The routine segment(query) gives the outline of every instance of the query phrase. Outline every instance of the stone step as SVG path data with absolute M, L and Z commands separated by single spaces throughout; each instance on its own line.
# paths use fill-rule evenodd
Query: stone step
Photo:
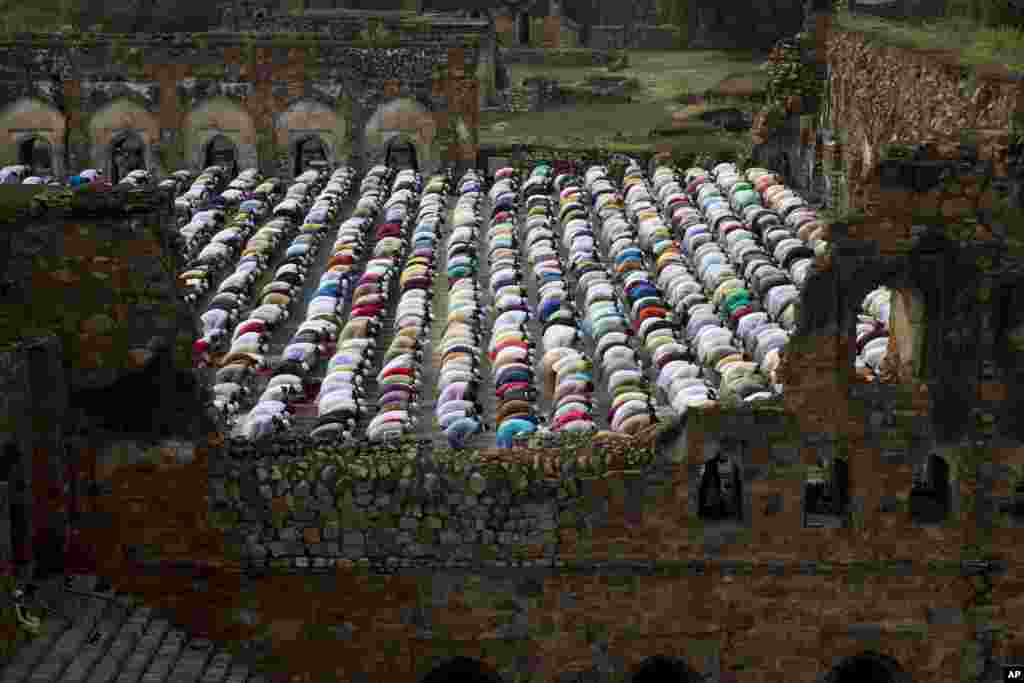
M 205 638 L 193 638 L 184 630 L 176 627 L 165 617 L 146 607 L 132 609 L 125 597 L 87 591 L 61 590 L 56 597 L 57 612 L 44 620 L 40 635 L 22 646 L 0 674 L 1 683 L 187 683 L 265 683 L 262 678 L 251 676 L 247 667 L 234 662 L 231 654 L 216 647 L 215 643 Z

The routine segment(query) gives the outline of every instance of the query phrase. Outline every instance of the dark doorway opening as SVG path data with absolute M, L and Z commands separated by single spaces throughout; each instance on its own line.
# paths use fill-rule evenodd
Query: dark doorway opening
M 421 683 L 503 683 L 503 679 L 494 672 L 476 660 L 463 657 L 457 657 L 433 669 L 426 677 L 422 679 Z
M 937 524 L 945 520 L 950 511 L 951 503 L 951 494 L 948 465 L 944 459 L 934 454 L 930 454 L 924 465 L 915 467 L 913 486 L 910 495 L 910 511 L 913 521 L 924 524 Z
M 206 146 L 204 167 L 219 165 L 224 168 L 229 181 L 235 178 L 238 174 L 237 148 L 233 142 L 224 135 L 218 134 L 211 139 Z
M 30 560 L 27 540 L 29 535 L 28 512 L 23 504 L 24 494 L 27 488 L 27 483 L 25 477 L 25 464 L 20 449 L 14 444 L 10 442 L 4 445 L 0 459 L 0 481 L 5 481 L 9 484 L 8 491 L 10 507 L 10 526 L 13 561 L 17 564 L 24 564 Z
M 31 137 L 19 144 L 18 153 L 19 163 L 31 167 L 30 175 L 53 175 L 51 147 L 47 141 L 38 137 Z
M 319 137 L 313 136 L 301 140 L 296 144 L 294 174 L 297 176 L 308 169 L 317 162 L 327 162 L 327 152 L 326 147 L 323 142 Z
M 823 472 L 823 476 L 810 479 L 805 486 L 805 526 L 811 528 L 830 527 L 843 522 L 848 506 L 848 467 L 846 461 L 840 458 L 819 457 L 818 465 Z
M 518 43 L 522 46 L 528 46 L 530 41 L 530 19 L 529 14 L 525 12 L 522 12 L 517 15 L 517 37 Z
M 826 683 L 904 683 L 904 677 L 898 664 L 890 658 L 882 655 L 872 654 L 861 654 L 845 660 L 832 670 L 826 678 Z
M 111 180 L 115 185 L 122 180 L 129 172 L 139 169 L 145 169 L 144 149 L 142 140 L 136 134 L 129 134 L 113 144 L 111 155 Z
M 742 521 L 742 506 L 741 479 L 738 467 L 727 454 L 719 454 L 705 463 L 700 482 L 699 495 L 699 518 L 711 521 Z
M 385 158 L 385 165 L 399 170 L 409 168 L 418 171 L 418 162 L 415 147 L 410 141 L 403 139 L 390 141 L 387 146 Z
M 702 682 L 702 677 L 682 660 L 663 656 L 654 656 L 645 660 L 632 676 L 631 683 L 698 683 Z

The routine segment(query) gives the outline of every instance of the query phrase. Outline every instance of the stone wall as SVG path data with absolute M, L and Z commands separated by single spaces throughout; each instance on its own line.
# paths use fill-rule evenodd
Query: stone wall
M 565 101 L 565 96 L 560 88 L 558 80 L 537 76 L 524 80 L 522 86 L 527 90 L 527 111 L 542 111 L 561 104 Z
M 366 125 L 387 108 L 412 109 L 415 116 L 400 117 L 384 138 L 403 134 L 415 144 L 422 169 L 438 168 L 444 159 L 473 155 L 451 132 L 459 116 L 470 130 L 477 126 L 481 92 L 477 79 L 478 53 L 475 47 L 461 47 L 458 36 L 432 42 L 406 40 L 395 46 L 367 47 L 314 34 L 257 38 L 235 34 L 205 34 L 162 41 L 146 36 L 92 36 L 73 43 L 33 36 L 0 45 L 0 144 L 0 162 L 15 163 L 18 143 L 33 135 L 48 141 L 58 162 L 58 173 L 71 173 L 93 165 L 110 171 L 110 144 L 127 133 L 140 136 L 148 165 L 158 172 L 206 166 L 204 146 L 217 133 L 234 143 L 240 166 L 259 166 L 266 175 L 291 174 L 299 137 L 314 134 L 324 142 L 332 163 L 370 163 L 384 155 L 383 138 L 375 142 L 367 138 Z
M 596 49 L 622 49 L 627 47 L 631 49 L 654 50 L 670 50 L 679 48 L 678 28 L 670 26 L 641 25 L 633 26 L 633 34 L 627 45 L 625 26 L 619 25 L 603 25 L 591 27 L 590 40 L 590 46 Z
M 612 56 L 607 49 L 593 48 L 567 48 L 556 50 L 516 47 L 502 47 L 500 51 L 502 61 L 506 64 L 544 64 L 552 66 L 580 67 L 605 66 L 612 62 Z
M 1019 78 L 996 65 L 967 68 L 959 65 L 953 53 L 929 51 L 925 52 L 878 45 L 862 35 L 833 26 L 828 37 L 827 58 L 831 76 L 830 119 L 825 125 L 833 131 L 841 145 L 841 156 L 847 173 L 852 207 L 868 210 L 867 186 L 872 184 L 885 144 L 934 144 L 937 158 L 956 158 L 967 133 L 980 161 L 991 161 L 995 177 L 1007 177 L 1007 134 L 1013 114 L 1024 111 L 1024 85 Z
M 196 334 L 192 314 L 181 301 L 175 275 L 180 267 L 170 197 L 154 190 L 91 195 L 45 191 L 34 195 L 29 212 L 18 212 L 6 227 L 0 278 L 11 283 L 1 312 L 8 348 L 3 354 L 0 443 L 20 459 L 12 474 L 13 503 L 24 507 L 31 521 L 30 540 L 20 561 L 42 561 L 40 553 L 62 551 L 77 459 L 68 451 L 67 435 L 85 429 L 104 439 L 122 418 L 141 432 L 162 424 L 171 434 L 202 430 L 201 393 L 191 377 L 190 346 Z
M 1011 660 L 1024 645 L 1010 628 L 1024 577 L 1009 551 L 1022 531 L 995 525 L 984 545 L 990 565 L 968 563 L 962 549 L 980 540 L 973 496 L 1005 495 L 996 483 L 959 476 L 957 520 L 946 526 L 917 529 L 888 497 L 906 493 L 917 450 L 848 450 L 855 509 L 849 529 L 803 529 L 801 500 L 808 465 L 823 451 L 838 453 L 838 443 L 824 436 L 791 434 L 776 411 L 696 416 L 639 464 L 615 458 L 605 467 L 587 447 L 570 454 L 540 449 L 475 455 L 458 471 L 437 451 L 428 457 L 420 444 L 404 444 L 407 454 L 363 452 L 350 458 L 326 445 L 300 466 L 302 443 L 281 443 L 254 452 L 240 443 L 198 443 L 191 463 L 172 458 L 119 468 L 108 479 L 110 493 L 90 500 L 95 519 L 108 519 L 108 527 L 82 530 L 82 543 L 93 550 L 98 572 L 153 607 L 170 608 L 184 627 L 262 655 L 273 671 L 371 681 L 382 674 L 413 683 L 448 656 L 475 657 L 509 679 L 520 673 L 540 682 L 586 673 L 613 682 L 653 655 L 679 656 L 714 681 L 816 681 L 842 658 L 869 649 L 886 653 L 915 680 L 936 675 L 952 681 L 963 671 Z M 725 434 L 747 441 L 742 457 L 747 518 L 736 528 L 697 521 L 693 508 L 699 464 L 716 452 Z M 991 449 L 993 462 L 1024 464 L 1024 449 Z M 871 417 L 892 412 L 884 399 L 872 399 Z M 992 592 L 962 577 L 981 571 Z M 517 484 L 519 463 L 527 464 L 527 485 Z M 773 625 L 782 617 L 789 624 L 783 636 Z M 987 651 L 985 633 L 998 636 Z
M 234 30 L 262 34 L 293 33 L 317 33 L 330 40 L 353 43 L 372 35 L 384 43 L 390 40 L 468 49 L 476 46 L 487 31 L 487 21 L 480 20 L 423 15 L 418 16 L 394 11 L 319 10 L 307 10 L 299 14 L 286 14 L 276 13 L 261 17 L 250 15 L 239 20 Z M 369 25 L 377 25 L 376 30 L 368 29 Z

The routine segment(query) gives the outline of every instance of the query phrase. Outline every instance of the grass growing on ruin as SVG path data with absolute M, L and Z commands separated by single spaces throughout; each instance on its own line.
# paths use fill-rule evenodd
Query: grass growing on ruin
M 734 88 L 745 85 L 741 90 L 759 90 L 762 77 L 758 69 L 760 59 L 757 54 L 746 51 L 677 50 L 673 51 L 629 51 L 629 66 L 613 74 L 604 68 L 518 64 L 508 65 L 510 80 L 514 86 L 520 86 L 524 79 L 537 76 L 557 80 L 564 87 L 582 86 L 588 77 L 613 75 L 637 81 L 641 87 L 630 93 L 633 102 L 573 104 L 547 111 L 519 113 L 485 112 L 481 114 L 480 143 L 485 144 L 502 144 L 510 139 L 549 144 L 598 144 L 613 139 L 621 142 L 642 144 L 654 142 L 649 136 L 650 130 L 667 126 L 673 111 L 679 108 L 681 94 L 702 94 L 727 82 Z
M 1008 26 L 986 27 L 971 19 L 954 17 L 919 23 L 894 21 L 876 17 L 840 12 L 835 19 L 838 28 L 862 33 L 869 38 L 874 38 L 885 44 L 908 48 L 926 50 L 951 50 L 964 65 L 1001 64 L 1011 71 L 1024 72 L 1024 30 Z

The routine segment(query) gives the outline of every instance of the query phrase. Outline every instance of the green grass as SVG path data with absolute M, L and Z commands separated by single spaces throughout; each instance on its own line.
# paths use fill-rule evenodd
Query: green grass
M 640 87 L 630 92 L 631 102 L 578 103 L 540 112 L 515 113 L 485 112 L 481 113 L 480 144 L 491 145 L 513 142 L 553 145 L 601 145 L 613 140 L 623 144 L 647 145 L 662 139 L 649 136 L 652 130 L 667 128 L 671 122 L 671 115 L 686 94 L 702 94 L 725 81 L 746 78 L 745 82 L 762 81 L 758 55 L 746 51 L 629 51 L 629 67 L 614 75 L 636 81 Z M 540 76 L 556 80 L 570 91 L 583 85 L 588 77 L 610 75 L 605 68 L 512 64 L 509 68 L 511 82 L 518 87 L 526 78 Z M 672 144 L 700 146 L 708 141 L 687 140 Z M 710 131 L 704 128 L 699 131 L 702 140 Z M 494 128 L 500 122 L 504 127 Z
M 836 17 L 836 26 L 842 29 L 859 32 L 884 44 L 920 50 L 951 50 L 964 65 L 973 66 L 992 64 L 1002 65 L 1012 72 L 1024 72 L 1024 30 L 1007 26 L 995 27 L 986 27 L 973 20 L 961 18 L 950 18 L 921 23 L 893 21 L 875 17 L 840 12 Z

